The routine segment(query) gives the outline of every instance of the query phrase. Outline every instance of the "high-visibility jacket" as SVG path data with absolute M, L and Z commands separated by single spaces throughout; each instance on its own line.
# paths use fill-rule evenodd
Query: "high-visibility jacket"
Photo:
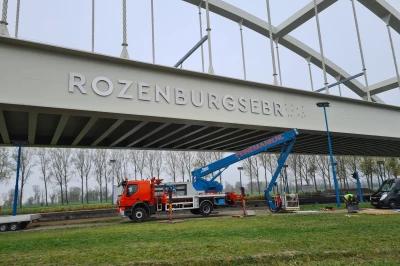
M 352 194 L 348 194 L 344 195 L 344 197 L 348 202 L 350 197 L 352 197 L 354 200 L 354 195 Z

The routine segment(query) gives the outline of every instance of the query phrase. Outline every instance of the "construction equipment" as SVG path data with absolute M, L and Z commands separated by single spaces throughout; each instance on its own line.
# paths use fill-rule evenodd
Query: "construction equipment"
M 160 187 L 162 180 L 154 177 L 150 180 L 126 180 L 121 183 L 123 190 L 117 201 L 118 208 L 117 212 L 122 216 L 128 216 L 132 221 L 140 222 L 157 212 L 170 212 L 176 210 L 189 210 L 194 214 L 200 214 L 207 217 L 215 208 L 231 206 L 236 206 L 236 202 L 241 200 L 244 204 L 244 197 L 233 192 L 222 193 L 223 186 L 214 180 L 228 167 L 237 162 L 255 155 L 282 144 L 282 149 L 278 161 L 278 166 L 274 175 L 268 187 L 265 191 L 265 195 L 269 205 L 270 210 L 274 212 L 290 210 L 299 210 L 298 196 L 295 194 L 289 194 L 283 193 L 277 197 L 274 203 L 269 194 L 273 187 L 299 133 L 297 129 L 295 129 L 276 136 L 222 159 L 200 168 L 192 171 L 192 183 L 187 186 L 193 186 L 197 193 L 179 195 L 175 185 L 167 182 L 163 187 L 164 191 L 160 194 L 156 194 L 156 187 Z M 214 172 L 218 172 L 209 180 L 202 178 Z M 175 195 L 171 196 L 174 191 Z
M 277 212 L 281 210 L 300 210 L 299 205 L 298 196 L 295 194 L 286 194 L 285 192 L 277 196 L 274 203 L 269 194 L 273 187 L 290 152 L 295 144 L 296 138 L 299 133 L 297 129 L 294 129 L 283 133 L 245 149 L 215 162 L 192 171 L 192 179 L 194 188 L 199 191 L 203 190 L 207 193 L 220 193 L 223 189 L 222 185 L 215 181 L 222 173 L 225 170 L 231 165 L 240 161 L 268 150 L 282 144 L 282 148 L 278 160 L 278 166 L 265 192 L 266 200 L 268 201 L 269 207 L 272 212 Z M 207 180 L 202 177 L 204 177 L 215 172 L 217 172 L 211 179 Z

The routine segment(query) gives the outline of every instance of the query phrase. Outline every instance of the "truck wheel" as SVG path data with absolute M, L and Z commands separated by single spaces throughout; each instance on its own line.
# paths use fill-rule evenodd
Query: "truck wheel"
M 18 223 L 13 223 L 9 225 L 9 229 L 12 231 L 14 231 L 18 230 L 19 226 L 18 227 Z
M 144 209 L 142 208 L 138 208 L 134 209 L 132 216 L 134 222 L 141 222 L 145 220 L 147 216 L 147 215 Z
M 200 214 L 200 213 L 199 209 L 191 209 L 190 211 L 191 213 L 196 215 Z
M 206 201 L 202 203 L 201 204 L 199 210 L 199 211 L 202 216 L 206 216 L 210 215 L 213 210 L 213 207 L 211 203 L 207 201 Z
M 7 231 L 8 227 L 7 224 L 0 224 L 0 232 L 4 232 Z
M 21 228 L 19 229 L 24 229 L 28 226 L 29 222 L 24 222 L 20 223 L 19 227 Z
M 396 203 L 395 201 L 391 200 L 389 203 L 389 207 L 392 209 L 396 209 L 397 208 Z

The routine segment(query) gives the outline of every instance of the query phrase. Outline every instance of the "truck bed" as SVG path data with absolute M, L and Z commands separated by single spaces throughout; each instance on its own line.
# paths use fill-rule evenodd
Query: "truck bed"
M 6 224 L 18 222 L 18 223 L 21 222 L 36 220 L 40 218 L 40 214 L 20 214 L 22 215 L 11 216 L 13 215 L 1 216 L 0 217 L 0 224 Z

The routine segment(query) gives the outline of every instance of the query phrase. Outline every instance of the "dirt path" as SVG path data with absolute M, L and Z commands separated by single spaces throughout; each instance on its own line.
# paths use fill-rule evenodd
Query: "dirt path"
M 119 217 L 94 218 L 69 220 L 46 222 L 40 222 L 28 225 L 27 230 L 31 231 L 48 230 L 71 228 L 91 227 L 111 225 L 122 223 L 133 223 L 128 217 Z M 207 218 L 200 215 L 194 215 L 189 212 L 178 212 L 173 214 L 173 219 L 179 220 L 198 219 L 209 219 L 222 217 L 243 216 L 243 213 L 241 209 L 235 209 L 233 210 L 227 209 L 215 211 L 209 216 Z M 309 211 L 299 211 L 288 213 L 273 214 L 267 208 L 252 208 L 255 212 L 256 216 L 275 215 L 313 214 L 318 213 L 349 215 L 354 215 L 356 214 L 351 214 L 346 210 L 325 211 L 321 210 Z M 397 214 L 394 210 L 389 210 L 361 209 L 357 214 L 373 214 L 377 215 L 390 214 Z M 146 222 L 152 222 L 156 221 L 158 222 L 167 221 L 169 218 L 168 214 L 157 214 L 157 215 L 149 218 Z

